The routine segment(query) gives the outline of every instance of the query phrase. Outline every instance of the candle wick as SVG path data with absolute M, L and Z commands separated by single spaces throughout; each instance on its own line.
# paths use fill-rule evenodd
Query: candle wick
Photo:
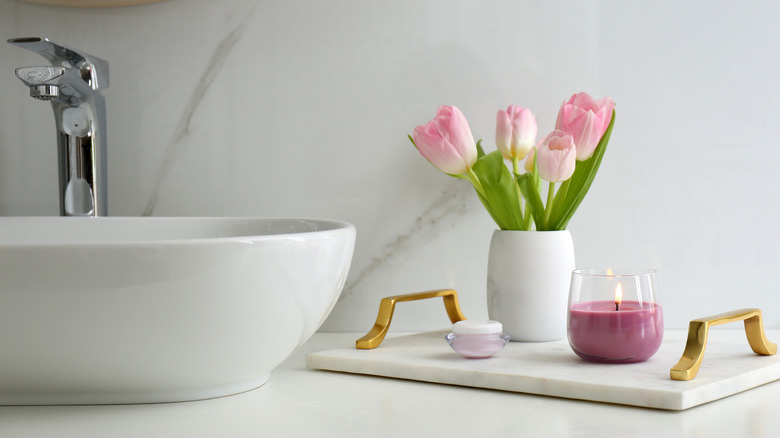
M 615 301 L 616 311 L 619 311 L 619 304 L 620 303 L 616 302 Z

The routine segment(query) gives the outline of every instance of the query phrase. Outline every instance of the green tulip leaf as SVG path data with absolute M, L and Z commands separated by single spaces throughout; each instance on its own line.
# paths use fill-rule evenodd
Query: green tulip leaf
M 494 221 L 500 227 L 501 227 L 502 219 L 501 217 L 497 217 L 494 213 L 487 199 L 478 192 L 480 191 L 476 191 L 478 197 L 485 209 Z
M 479 196 L 486 208 L 501 230 L 525 230 L 520 199 L 515 179 L 504 163 L 502 155 L 499 151 L 493 151 L 477 160 L 472 170 L 480 181 L 485 197 Z
M 478 159 L 481 158 L 486 155 L 481 145 L 482 140 L 481 139 L 477 141 L 476 146 L 478 155 L 477 156 Z
M 565 230 L 569 221 L 581 203 L 590 188 L 601 163 L 611 135 L 617 111 L 613 110 L 612 118 L 609 125 L 601 139 L 592 156 L 587 160 L 577 162 L 574 174 L 570 179 L 562 183 L 553 205 L 549 223 L 544 226 L 550 230 Z
M 528 212 L 529 208 L 538 231 L 542 226 L 544 211 L 544 206 L 542 203 L 540 192 L 534 178 L 534 173 L 525 173 L 517 176 L 517 183 L 526 201 L 526 208 Z

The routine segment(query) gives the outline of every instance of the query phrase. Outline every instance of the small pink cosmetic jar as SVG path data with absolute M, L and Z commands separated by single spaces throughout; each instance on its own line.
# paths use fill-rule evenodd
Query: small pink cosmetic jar
M 457 352 L 466 358 L 473 359 L 489 358 L 502 350 L 511 337 L 503 332 L 503 327 L 500 322 L 489 320 L 463 320 L 457 322 L 453 325 L 452 332 L 445 336 L 445 338 L 451 347 Z

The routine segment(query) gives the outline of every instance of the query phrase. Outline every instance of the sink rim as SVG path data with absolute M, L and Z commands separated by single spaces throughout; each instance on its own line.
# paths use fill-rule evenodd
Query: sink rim
M 9 359 L 0 370 L 0 405 L 95 404 L 155 403 L 199 400 L 236 394 L 262 386 L 274 369 L 321 326 L 335 305 L 345 285 L 353 256 L 356 232 L 352 223 L 318 219 L 238 217 L 112 217 L 108 218 L 0 217 L 0 231 L 10 237 L 31 230 L 38 239 L 72 235 L 84 239 L 101 238 L 99 231 L 111 235 L 127 229 L 134 238 L 152 228 L 156 237 L 169 232 L 178 236 L 224 228 L 234 233 L 254 230 L 268 231 L 267 222 L 286 223 L 304 221 L 304 227 L 285 227 L 299 231 L 313 225 L 320 228 L 304 232 L 259 236 L 220 237 L 169 241 L 156 240 L 70 244 L 23 243 L 0 245 L 6 271 L 0 289 L 0 325 Z M 189 221 L 202 226 L 178 226 Z M 81 275 L 85 266 L 92 267 L 87 275 Z M 109 227 L 90 227 L 101 222 Z M 150 227 L 132 227 L 142 222 Z
M 48 247 L 95 247 L 118 246 L 167 245 L 180 245 L 230 242 L 235 243 L 250 243 L 266 240 L 290 238 L 302 238 L 341 232 L 355 232 L 355 226 L 348 222 L 340 220 L 297 217 L 212 216 L 122 216 L 88 217 L 30 216 L 0 216 L 0 249 Z M 259 233 L 240 233 L 225 235 L 204 236 L 186 237 L 141 237 L 135 238 L 124 236 L 103 240 L 79 240 L 77 235 L 74 240 L 59 241 L 49 238 L 43 240 L 21 241 L 17 240 L 5 241 L 6 225 L 10 222 L 19 222 L 21 227 L 34 222 L 44 225 L 48 222 L 52 224 L 64 221 L 70 222 L 69 226 L 76 223 L 113 223 L 127 223 L 158 222 L 162 224 L 169 224 L 179 222 L 188 223 L 243 225 L 247 226 L 254 222 L 268 226 L 288 224 L 316 227 L 312 229 Z

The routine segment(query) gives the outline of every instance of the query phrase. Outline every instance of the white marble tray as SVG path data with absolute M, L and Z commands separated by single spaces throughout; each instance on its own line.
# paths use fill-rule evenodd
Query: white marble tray
M 780 355 L 760 356 L 752 353 L 742 329 L 712 327 L 703 363 L 696 378 L 690 381 L 672 381 L 669 376 L 669 369 L 678 362 L 685 346 L 686 332 L 667 330 L 660 350 L 646 362 L 634 364 L 605 365 L 586 362 L 574 355 L 566 340 L 549 343 L 510 343 L 497 355 L 489 359 L 474 360 L 464 359 L 452 350 L 443 338 L 448 331 L 430 332 L 387 339 L 375 350 L 360 350 L 353 348 L 338 349 L 309 354 L 306 361 L 309 368 L 380 376 L 457 385 L 672 410 L 682 410 L 719 399 L 780 379 Z M 767 337 L 774 342 L 780 341 L 780 330 L 767 330 Z

